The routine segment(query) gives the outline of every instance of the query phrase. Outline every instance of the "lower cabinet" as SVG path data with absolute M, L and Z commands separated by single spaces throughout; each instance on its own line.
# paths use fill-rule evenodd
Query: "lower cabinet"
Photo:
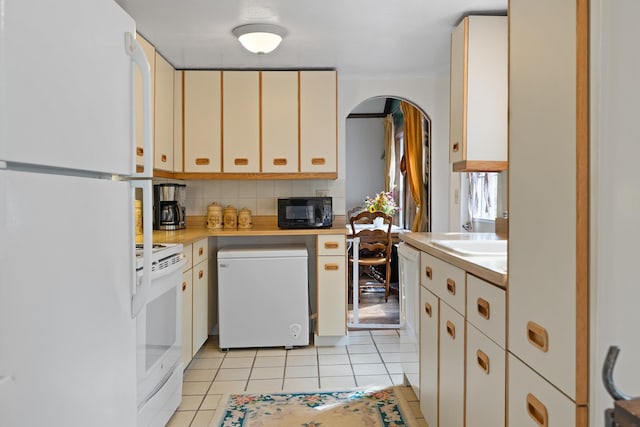
M 465 370 L 465 322 L 463 316 L 441 300 L 440 305 L 440 322 L 439 331 L 440 343 L 439 366 L 440 371 L 439 394 L 439 412 L 440 426 L 447 427 L 464 427 L 464 402 Z
M 187 263 L 184 268 L 183 274 L 182 291 L 182 361 L 185 368 L 206 340 L 208 336 L 208 292 L 209 286 L 208 257 L 208 239 L 204 238 L 192 244 L 184 246 L 183 252 L 187 258 Z
M 420 401 L 420 408 L 428 426 L 438 426 L 438 382 L 439 353 L 438 342 L 439 318 L 439 302 L 437 297 L 425 288 L 420 286 L 420 374 L 420 395 L 418 396 Z
M 528 427 L 535 427 L 542 426 L 555 427 L 576 426 L 576 407 L 575 403 L 513 355 L 509 354 L 508 364 L 509 364 L 508 410 L 509 426 Z
M 346 306 L 347 302 L 346 277 L 346 266 L 345 235 L 317 235 L 317 321 L 316 332 L 317 336 L 344 336 L 346 332 Z

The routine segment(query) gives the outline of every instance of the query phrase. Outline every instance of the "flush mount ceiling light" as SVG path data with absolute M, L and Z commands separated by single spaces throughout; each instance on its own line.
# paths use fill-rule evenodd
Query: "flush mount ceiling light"
M 246 24 L 235 28 L 231 31 L 239 40 L 244 47 L 251 52 L 259 54 L 263 54 L 268 53 L 277 48 L 283 38 L 287 33 L 285 29 L 276 25 L 270 24 Z

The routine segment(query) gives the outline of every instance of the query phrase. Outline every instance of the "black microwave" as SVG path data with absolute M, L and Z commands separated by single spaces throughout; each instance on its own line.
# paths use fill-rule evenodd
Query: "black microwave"
M 278 227 L 283 229 L 300 228 L 326 228 L 332 226 L 332 197 L 292 197 L 288 198 L 278 198 Z

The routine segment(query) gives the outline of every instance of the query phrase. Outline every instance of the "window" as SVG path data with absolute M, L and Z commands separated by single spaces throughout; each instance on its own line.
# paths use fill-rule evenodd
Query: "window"
M 468 173 L 468 205 L 469 219 L 472 224 L 474 220 L 487 220 L 494 221 L 497 216 L 498 188 L 498 173 L 490 172 L 478 172 L 474 173 Z

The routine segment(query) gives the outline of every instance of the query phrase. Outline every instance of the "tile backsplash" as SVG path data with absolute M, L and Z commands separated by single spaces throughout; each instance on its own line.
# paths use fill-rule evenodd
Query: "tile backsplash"
M 345 187 L 344 180 L 189 180 L 180 182 L 186 184 L 186 192 L 187 196 L 186 209 L 187 216 L 205 216 L 208 205 L 215 202 L 223 206 L 232 205 L 239 209 L 246 207 L 251 210 L 253 215 L 277 215 L 277 198 L 282 197 L 327 195 L 333 198 L 333 207 L 334 215 L 345 215 Z M 168 182 L 177 182 L 172 180 L 158 180 L 153 183 Z

